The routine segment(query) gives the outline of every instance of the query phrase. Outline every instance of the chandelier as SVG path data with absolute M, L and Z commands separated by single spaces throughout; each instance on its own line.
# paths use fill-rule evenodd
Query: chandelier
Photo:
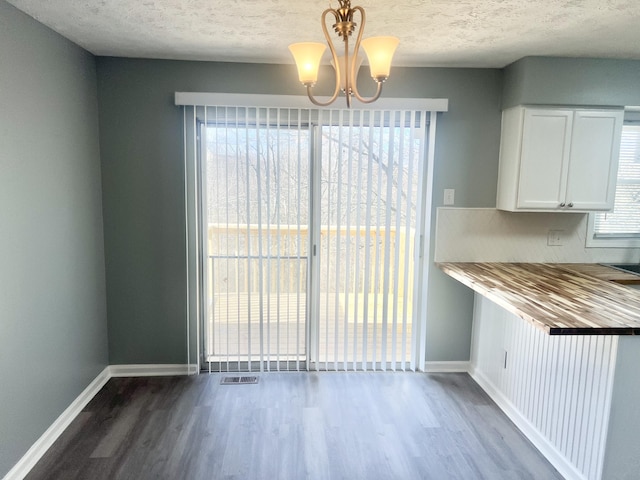
M 332 104 L 337 98 L 341 90 L 345 94 L 347 107 L 351 106 L 352 97 L 363 103 L 371 103 L 378 99 L 382 91 L 382 85 L 389 76 L 392 58 L 400 41 L 395 37 L 384 36 L 362 39 L 366 19 L 364 9 L 359 6 L 351 7 L 351 0 L 339 0 L 339 8 L 335 9 L 330 7 L 322 13 L 321 22 L 324 35 L 332 55 L 332 62 L 335 72 L 335 89 L 331 98 L 325 102 L 318 101 L 312 94 L 312 89 L 317 81 L 319 66 L 327 45 L 322 43 L 306 42 L 291 44 L 289 48 L 296 63 L 300 82 L 306 87 L 308 97 L 314 104 L 322 107 Z M 371 76 L 377 85 L 377 90 L 371 98 L 365 99 L 359 93 L 357 87 L 357 74 L 363 58 L 358 55 L 361 45 L 364 50 L 369 63 Z M 334 16 L 335 22 L 332 26 L 338 37 L 342 39 L 344 47 L 344 54 L 339 56 L 328 31 L 326 18 L 330 15 Z M 357 27 L 353 17 L 358 12 L 361 24 L 358 30 L 354 49 L 350 51 L 349 42 L 350 38 Z

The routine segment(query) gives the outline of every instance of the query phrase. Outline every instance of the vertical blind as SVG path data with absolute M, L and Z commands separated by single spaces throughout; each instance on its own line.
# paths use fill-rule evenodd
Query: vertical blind
M 416 368 L 415 320 L 419 307 L 418 269 L 425 194 L 428 112 L 392 110 L 320 110 L 263 107 L 185 106 L 186 154 L 197 157 L 200 225 L 200 303 L 203 321 L 200 345 L 204 365 L 215 371 L 326 370 L 407 370 Z
M 416 247 L 418 227 L 417 210 L 421 192 L 424 161 L 425 115 L 422 111 L 322 111 L 319 119 L 320 201 L 318 268 L 320 276 L 318 318 L 316 327 L 318 351 L 316 368 L 330 370 L 379 370 L 412 368 L 411 341 L 414 306 Z
M 298 370 L 306 368 L 308 275 L 309 271 L 309 222 L 310 134 L 307 111 L 266 108 L 207 107 L 199 126 L 203 177 L 202 201 L 206 204 L 203 226 L 208 234 L 203 244 L 206 279 L 204 344 L 206 361 L 213 370 Z

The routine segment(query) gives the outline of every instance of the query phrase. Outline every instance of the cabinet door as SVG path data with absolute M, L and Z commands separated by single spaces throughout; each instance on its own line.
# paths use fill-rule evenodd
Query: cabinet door
M 523 209 L 557 209 L 565 200 L 567 171 L 572 128 L 573 114 L 571 110 L 526 109 L 524 119 L 517 207 Z
M 576 111 L 574 118 L 570 159 L 567 184 L 566 203 L 574 209 L 581 210 L 612 210 L 614 202 L 621 132 L 623 121 L 623 111 Z

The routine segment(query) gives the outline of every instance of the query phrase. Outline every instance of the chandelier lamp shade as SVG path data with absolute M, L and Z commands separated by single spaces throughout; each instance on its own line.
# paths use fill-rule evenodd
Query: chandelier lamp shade
M 317 81 L 319 68 L 327 45 L 322 43 L 306 42 L 291 44 L 289 48 L 296 63 L 300 82 L 307 88 L 307 95 L 314 104 L 323 107 L 333 103 L 341 91 L 345 94 L 347 107 L 351 107 L 352 97 L 363 103 L 372 103 L 380 97 L 382 86 L 389 76 L 392 59 L 399 42 L 396 37 L 384 36 L 362 39 L 366 20 L 365 10 L 359 6 L 352 7 L 350 0 L 339 0 L 339 8 L 328 8 L 322 13 L 321 22 L 324 35 L 332 56 L 331 62 L 335 71 L 335 88 L 333 94 L 327 102 L 318 101 L 311 92 Z M 376 93 L 370 98 L 364 98 L 359 94 L 357 86 L 357 74 L 363 60 L 359 52 L 361 46 L 368 60 L 371 76 L 377 85 Z M 327 17 L 332 17 L 336 20 L 332 26 L 339 39 L 343 41 L 344 52 L 339 54 L 329 34 L 327 26 Z M 350 50 L 350 40 L 357 29 L 354 49 Z M 358 14 L 360 23 L 359 28 L 355 20 Z

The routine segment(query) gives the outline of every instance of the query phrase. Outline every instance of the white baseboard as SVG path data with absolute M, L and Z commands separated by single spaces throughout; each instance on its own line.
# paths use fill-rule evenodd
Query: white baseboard
M 4 477 L 4 480 L 22 480 L 30 471 L 51 446 L 82 410 L 100 390 L 107 382 L 110 378 L 109 367 L 106 367 L 80 394 L 62 413 L 31 447 L 25 454 Z
M 165 376 L 186 375 L 198 373 L 197 365 L 193 364 L 129 364 L 125 365 L 109 365 L 110 377 L 134 377 L 157 376 Z
M 22 480 L 31 470 L 63 432 L 90 401 L 112 377 L 131 377 L 154 376 L 185 375 L 198 373 L 197 365 L 180 364 L 148 365 L 114 365 L 108 366 L 102 371 L 52 424 L 5 476 L 2 480 Z
M 465 373 L 469 371 L 470 363 L 469 361 L 426 361 L 425 364 L 424 371 L 428 373 Z
M 129 364 L 127 365 L 111 365 L 105 368 L 52 424 L 5 476 L 3 480 L 22 480 L 42 457 L 55 441 L 89 402 L 112 377 L 121 377 L 168 376 L 194 374 L 198 373 L 198 366 L 194 364 Z M 469 362 L 451 361 L 453 362 L 426 362 L 424 371 L 434 373 L 469 372 Z M 483 385 L 476 379 L 478 383 Z
M 494 386 L 482 372 L 470 365 L 469 373 L 476 382 L 491 398 L 507 416 L 533 444 L 541 453 L 558 471 L 566 480 L 587 480 L 585 476 L 579 471 L 575 467 L 569 460 L 550 443 L 538 429 L 527 420 L 503 394 L 497 390 Z

